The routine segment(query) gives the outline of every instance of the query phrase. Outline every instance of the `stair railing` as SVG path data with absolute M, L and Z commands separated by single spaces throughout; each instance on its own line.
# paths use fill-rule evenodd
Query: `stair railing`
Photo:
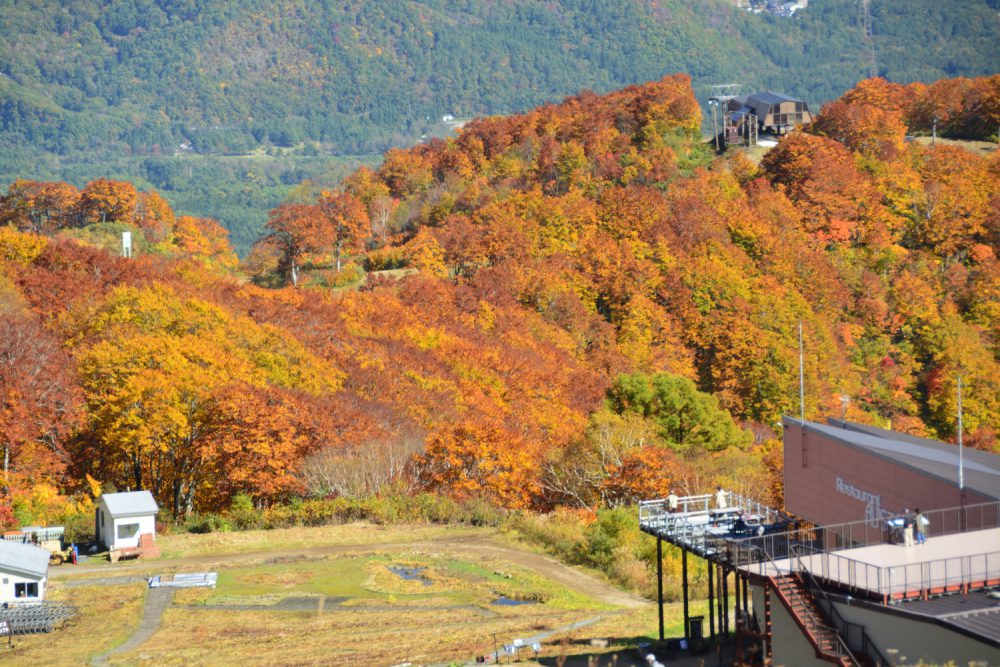
M 836 608 L 833 602 L 809 569 L 803 563 L 800 545 L 793 545 L 790 550 L 793 571 L 800 574 L 804 583 L 809 589 L 820 608 L 827 617 L 833 621 L 835 630 L 839 638 L 846 646 L 847 642 L 843 640 L 843 636 L 848 636 L 852 629 L 860 630 L 862 652 L 879 667 L 891 665 L 870 639 L 863 626 L 845 620 Z
M 816 625 L 818 629 L 828 634 L 832 644 L 832 648 L 836 657 L 848 659 L 853 667 L 862 667 L 862 663 L 856 658 L 842 637 L 838 628 L 821 623 Z M 775 575 L 780 576 L 783 572 L 765 549 L 754 545 L 747 545 L 750 549 L 759 551 L 763 557 L 756 561 L 760 567 L 759 575 L 774 580 L 768 574 L 768 563 L 772 569 Z M 820 644 L 821 636 L 812 636 L 816 649 L 822 651 Z M 784 595 L 778 594 L 784 601 Z M 813 633 L 807 631 L 809 635 Z

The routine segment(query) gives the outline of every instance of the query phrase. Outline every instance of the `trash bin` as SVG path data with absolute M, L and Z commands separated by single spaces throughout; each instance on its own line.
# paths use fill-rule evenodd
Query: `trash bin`
M 693 641 L 697 641 L 702 639 L 703 635 L 704 616 L 694 616 L 689 618 L 689 629 L 688 636 Z

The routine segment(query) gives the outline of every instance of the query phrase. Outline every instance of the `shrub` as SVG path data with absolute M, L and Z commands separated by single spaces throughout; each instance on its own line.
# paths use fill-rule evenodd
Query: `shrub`
M 80 513 L 67 518 L 63 523 L 65 529 L 64 538 L 64 543 L 68 545 L 70 543 L 90 543 L 95 541 L 95 525 L 93 513 Z
M 260 529 L 263 525 L 263 520 L 262 513 L 255 508 L 252 498 L 248 495 L 244 493 L 240 493 L 233 497 L 227 517 L 232 527 L 238 530 L 247 530 Z
M 210 513 L 201 515 L 195 514 L 190 515 L 184 522 L 184 527 L 187 532 L 199 534 L 203 534 L 217 532 L 229 532 L 232 528 L 230 524 L 224 517 L 217 514 Z
M 408 260 L 403 249 L 397 246 L 386 247 L 371 251 L 364 259 L 364 269 L 369 272 L 400 269 L 406 266 Z

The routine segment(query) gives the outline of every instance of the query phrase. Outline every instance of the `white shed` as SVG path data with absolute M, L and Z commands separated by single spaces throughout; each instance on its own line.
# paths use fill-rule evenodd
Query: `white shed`
M 38 601 L 44 598 L 50 555 L 49 551 L 29 544 L 0 540 L 0 603 L 28 600 Z
M 96 528 L 97 540 L 105 545 L 109 550 L 140 546 L 140 535 L 149 534 L 155 538 L 155 519 L 159 509 L 150 491 L 129 492 L 104 494 L 100 498 L 96 513 Z

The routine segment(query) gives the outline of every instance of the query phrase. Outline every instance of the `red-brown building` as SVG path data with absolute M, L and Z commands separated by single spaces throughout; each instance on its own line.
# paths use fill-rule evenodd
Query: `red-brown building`
M 959 450 L 957 446 L 864 425 L 832 419 L 826 424 L 784 418 L 784 464 L 785 505 L 789 512 L 818 525 L 825 525 L 865 520 L 874 522 L 909 509 L 929 510 L 972 505 L 1000 500 L 1000 456 L 966 448 L 962 451 L 963 489 L 959 489 Z

